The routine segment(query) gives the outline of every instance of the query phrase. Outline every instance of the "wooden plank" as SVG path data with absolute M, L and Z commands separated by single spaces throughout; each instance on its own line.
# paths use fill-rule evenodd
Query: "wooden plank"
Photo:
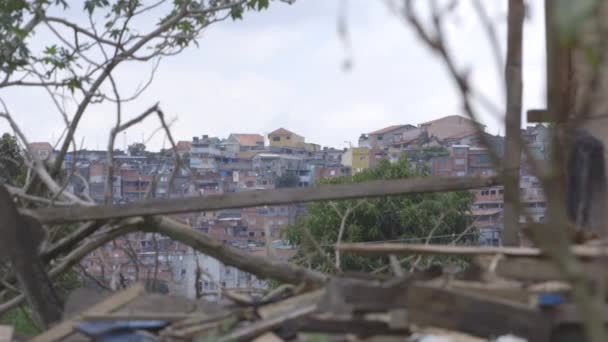
M 349 278 L 332 278 L 327 285 L 325 293 L 319 302 L 318 306 L 320 311 L 340 315 L 367 312 L 386 312 L 387 310 L 403 308 L 406 306 L 406 298 L 407 290 L 410 280 L 403 278 L 396 278 L 388 282 L 371 281 Z
M 13 336 L 14 328 L 11 326 L 4 325 L 0 325 L 0 342 L 12 342 L 13 340 Z
M 296 308 L 304 306 L 316 305 L 323 296 L 326 290 L 322 289 L 309 292 L 296 296 L 287 299 L 276 303 L 264 305 L 258 309 L 258 315 L 264 319 L 267 319 L 280 316 L 294 310 Z
M 493 299 L 453 290 L 425 285 L 417 284 L 412 286 L 408 292 L 408 316 L 410 323 L 423 326 L 433 326 L 446 329 L 459 331 L 485 338 L 489 338 L 506 334 L 513 334 L 532 341 L 544 342 L 549 340 L 552 326 L 550 316 L 524 305 L 503 300 Z
M 144 293 L 146 288 L 141 284 L 137 284 L 129 288 L 113 295 L 107 299 L 87 310 L 82 314 L 83 316 L 90 315 L 97 315 L 110 313 L 133 300 Z M 59 341 L 70 335 L 73 331 L 73 326 L 82 316 L 78 315 L 72 319 L 62 322 L 52 328 L 30 340 L 30 342 L 46 342 Z
M 544 257 L 544 253 L 539 248 L 521 247 L 488 247 L 468 246 L 446 245 L 420 244 L 384 243 L 344 243 L 336 246 L 336 249 L 345 252 L 366 255 L 386 255 L 390 254 L 403 255 L 417 254 L 434 255 L 454 255 L 465 256 L 502 255 L 510 257 Z M 571 247 L 572 253 L 576 256 L 584 258 L 593 258 L 597 257 L 608 256 L 608 247 L 604 246 L 577 245 Z
M 507 257 L 497 261 L 493 271 L 498 275 L 505 278 L 524 281 L 539 282 L 544 282 L 554 280 L 566 280 L 562 271 L 559 270 L 555 263 L 550 260 L 541 258 L 525 257 L 519 257 L 515 258 Z M 604 274 L 605 266 L 600 265 L 589 262 L 580 261 L 579 265 L 583 274 Z M 489 268 L 493 258 L 487 257 L 477 257 L 475 262 L 485 269 Z
M 542 123 L 555 122 L 555 119 L 550 116 L 549 112 L 545 109 L 533 109 L 527 111 L 527 122 L 530 123 Z
M 498 184 L 497 178 L 491 177 L 458 177 L 438 178 L 430 177 L 393 180 L 382 180 L 351 184 L 326 185 L 307 188 L 295 188 L 260 191 L 251 191 L 199 197 L 176 198 L 151 200 L 119 205 L 97 206 L 78 206 L 37 209 L 33 211 L 27 210 L 22 211 L 37 218 L 40 222 L 48 224 L 123 218 L 128 217 L 172 214 L 269 205 L 276 205 L 317 201 L 348 199 L 366 197 L 378 197 L 411 193 L 419 193 L 464 190 L 492 186 Z
M 268 331 L 275 329 L 284 324 L 288 324 L 297 320 L 301 320 L 305 316 L 309 315 L 317 310 L 316 305 L 314 304 L 295 309 L 282 315 L 276 316 L 255 322 L 251 324 L 235 330 L 219 339 L 220 342 L 237 341 L 248 341 Z

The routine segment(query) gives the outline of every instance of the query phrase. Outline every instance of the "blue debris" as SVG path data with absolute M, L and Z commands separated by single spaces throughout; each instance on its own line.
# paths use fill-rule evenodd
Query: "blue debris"
M 538 295 L 538 305 L 542 307 L 548 307 L 557 306 L 565 303 L 565 299 L 563 295 L 562 294 L 554 293 L 542 293 Z
M 156 333 L 169 325 L 169 321 L 157 320 L 139 320 L 127 321 L 121 320 L 119 321 L 103 321 L 85 322 L 78 325 L 76 330 L 87 336 L 91 337 L 100 342 L 117 342 L 121 341 L 134 342 L 151 342 L 157 340 L 141 332 L 146 331 Z

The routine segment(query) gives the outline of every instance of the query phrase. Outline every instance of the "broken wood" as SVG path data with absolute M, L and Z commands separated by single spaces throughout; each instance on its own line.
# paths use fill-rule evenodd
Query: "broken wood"
M 548 341 L 552 327 L 550 316 L 540 311 L 524 305 L 504 300 L 494 299 L 449 289 L 420 284 L 411 287 L 408 293 L 408 318 L 411 323 L 423 326 L 433 326 L 446 329 L 460 331 L 481 337 L 488 338 L 508 334 L 514 334 L 532 341 L 544 342 Z
M 317 306 L 314 304 L 298 308 L 282 315 L 263 320 L 257 321 L 251 324 L 235 330 L 227 335 L 224 336 L 219 339 L 220 342 L 237 341 L 245 341 L 250 340 L 270 330 L 272 330 L 282 325 L 302 318 L 302 317 L 310 314 L 317 310 Z
M 486 255 L 503 255 L 511 257 L 545 257 L 541 249 L 526 247 L 489 247 L 467 246 L 448 245 L 416 244 L 388 243 L 344 243 L 336 246 L 336 249 L 347 252 L 368 255 L 386 255 L 390 254 L 401 255 L 418 254 L 441 255 L 477 256 Z M 576 245 L 571 247 L 572 252 L 575 256 L 583 258 L 593 258 L 597 257 L 608 256 L 608 247 L 604 246 L 580 245 Z
M 432 192 L 465 190 L 491 186 L 498 184 L 497 178 L 462 177 L 440 178 L 419 178 L 371 181 L 361 183 L 328 185 L 306 188 L 296 188 L 230 193 L 200 197 L 175 198 L 159 200 L 150 200 L 120 205 L 90 206 L 78 206 L 50 208 L 44 208 L 33 210 L 22 210 L 45 224 L 103 220 L 139 216 L 149 216 L 239 208 L 267 205 L 276 205 L 331 200 L 349 199 L 364 197 L 381 197 L 395 195 Z
M 141 284 L 137 284 L 121 292 L 115 294 L 98 304 L 85 311 L 82 315 L 96 315 L 109 313 L 117 309 L 133 300 L 145 292 L 145 287 Z M 30 340 L 30 342 L 46 342 L 59 341 L 73 333 L 74 326 L 80 318 L 78 314 L 77 316 L 71 319 L 64 321 L 43 333 Z
M 536 282 L 544 282 L 552 280 L 567 280 L 566 277 L 556 264 L 550 260 L 542 258 L 526 257 L 505 257 L 496 261 L 492 271 L 497 275 L 504 278 L 523 281 Z M 580 262 L 581 272 L 588 274 L 603 274 L 605 267 L 592 262 Z M 485 269 L 489 268 L 492 261 L 488 256 L 484 257 L 480 256 L 475 258 L 475 262 Z

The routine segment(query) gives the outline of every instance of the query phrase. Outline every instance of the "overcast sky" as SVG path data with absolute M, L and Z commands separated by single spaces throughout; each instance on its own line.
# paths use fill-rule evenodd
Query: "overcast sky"
M 153 83 L 140 99 L 124 107 L 130 116 L 136 115 L 158 100 L 169 118 L 177 118 L 172 127 L 176 139 L 185 140 L 205 134 L 224 137 L 233 132 L 265 134 L 281 126 L 306 137 L 306 141 L 342 148 L 349 141 L 355 144 L 360 134 L 394 124 L 416 124 L 450 114 L 463 114 L 456 91 L 441 61 L 419 42 L 413 31 L 389 11 L 382 0 L 349 0 L 346 13 L 352 52 L 345 47 L 337 32 L 339 1 L 317 0 L 299 0 L 293 5 L 273 2 L 269 10 L 258 13 L 247 13 L 243 21 L 225 21 L 208 28 L 201 38 L 199 46 L 190 48 L 180 55 L 164 59 L 161 63 Z M 459 66 L 472 69 L 474 83 L 499 105 L 503 99 L 497 71 L 485 34 L 468 0 L 463 0 L 457 19 L 450 23 L 450 47 L 457 56 Z M 59 138 L 62 128 L 62 120 L 52 108 L 45 93 L 26 93 L 14 90 L 1 93 L 31 141 L 48 141 Z M 524 49 L 524 108 L 544 108 L 544 33 L 541 1 L 531 1 L 530 18 L 526 23 Z M 106 149 L 109 130 L 115 119 L 113 107 L 95 105 L 86 115 L 81 125 L 78 136 L 89 149 Z M 152 66 L 132 64 L 120 70 L 119 80 L 125 93 L 130 93 Z M 500 1 L 502 7 L 496 7 L 496 1 L 482 1 L 492 6 L 489 10 L 503 40 L 506 27 L 506 1 Z M 159 126 L 156 120 L 151 119 L 127 132 L 127 143 L 140 141 Z M 484 112 L 483 120 L 491 134 L 504 133 L 498 117 Z M 151 150 L 169 146 L 161 133 L 147 143 Z M 353 67 L 345 72 L 341 65 L 350 55 Z M 117 147 L 123 148 L 123 136 L 118 140 Z

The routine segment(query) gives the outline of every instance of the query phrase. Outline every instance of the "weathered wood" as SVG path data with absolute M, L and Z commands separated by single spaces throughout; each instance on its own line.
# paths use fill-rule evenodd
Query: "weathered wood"
M 550 260 L 542 258 L 526 257 L 517 257 L 515 258 L 508 257 L 499 259 L 496 263 L 494 270 L 495 274 L 508 279 L 535 282 L 543 282 L 553 280 L 567 280 L 562 271 L 558 269 L 555 263 Z M 602 274 L 605 270 L 605 266 L 600 264 L 589 262 L 582 262 L 578 265 L 582 266 L 581 272 L 585 274 Z M 492 262 L 491 257 L 477 257 L 475 261 L 484 268 L 487 270 Z
M 546 109 L 532 109 L 527 111 L 527 122 L 530 123 L 547 123 L 552 121 L 552 117 L 551 117 Z
M 519 246 L 520 186 L 519 177 L 521 166 L 521 147 L 522 143 L 521 134 L 522 86 L 522 61 L 523 27 L 525 7 L 523 0 L 508 0 L 508 9 L 507 49 L 505 70 L 506 90 L 506 103 L 505 126 L 506 130 L 505 143 L 505 151 L 503 165 L 504 187 L 504 204 L 502 241 L 505 246 Z
M 349 315 L 345 316 L 341 315 L 340 316 L 328 314 L 314 314 L 295 323 L 291 328 L 300 332 L 321 333 L 348 334 L 360 336 L 367 336 L 382 335 L 386 336 L 397 335 L 401 335 L 403 341 L 403 335 L 409 335 L 410 332 L 408 328 L 398 327 L 391 327 L 390 322 L 376 319 L 369 319 L 358 316 L 353 316 Z
M 319 301 L 323 298 L 323 295 L 327 292 L 323 289 L 309 292 L 283 300 L 279 302 L 262 306 L 257 311 L 260 317 L 264 319 L 268 319 L 274 317 L 281 316 L 299 307 L 314 305 L 318 305 Z
M 83 315 L 104 314 L 110 313 L 133 300 L 144 293 L 146 288 L 141 284 L 137 284 L 121 292 L 117 293 L 100 303 L 92 307 L 83 313 Z M 70 320 L 64 321 L 43 333 L 30 340 L 30 342 L 50 342 L 62 340 L 73 332 L 74 325 L 78 319 L 78 315 Z
M 0 230 L 0 261 L 10 262 L 24 296 L 33 309 L 34 316 L 41 325 L 47 327 L 60 320 L 62 313 L 62 305 L 57 295 L 38 255 L 39 246 L 46 236 L 45 232 L 37 221 L 29 217 L 24 217 L 19 214 L 11 196 L 4 186 L 0 185 L 0 217 L 1 221 Z
M 320 311 L 332 313 L 337 315 L 358 313 L 363 312 L 384 312 L 388 310 L 405 307 L 407 290 L 410 280 L 403 278 L 397 278 L 388 282 L 368 281 L 358 279 L 346 278 L 332 278 L 327 284 L 325 292 L 318 305 Z
M 329 185 L 307 188 L 296 188 L 259 191 L 251 191 L 199 197 L 176 198 L 145 201 L 121 205 L 95 206 L 77 206 L 57 208 L 44 208 L 25 212 L 35 217 L 42 223 L 58 223 L 112 219 L 136 216 L 145 216 L 171 214 L 259 206 L 264 205 L 276 205 L 315 201 L 347 199 L 365 197 L 376 197 L 414 193 L 464 190 L 492 186 L 498 183 L 497 178 L 470 178 L 464 177 L 442 178 L 432 178 L 425 178 L 371 181 L 362 183 Z
M 248 341 L 266 332 L 274 329 L 284 324 L 298 320 L 316 311 L 318 307 L 314 304 L 301 307 L 286 313 L 284 315 L 274 316 L 268 319 L 257 321 L 251 324 L 235 330 L 219 339 L 220 342 L 237 341 Z
M 526 338 L 530 341 L 544 342 L 548 340 L 552 328 L 550 316 L 536 309 L 532 309 L 525 305 L 505 301 L 453 290 L 435 287 L 427 285 L 418 284 L 412 286 L 408 292 L 408 316 L 410 323 L 423 326 L 431 326 L 460 331 L 481 337 L 488 338 L 505 334 L 512 334 Z
M 383 255 L 394 254 L 399 255 L 420 254 L 443 255 L 477 256 L 482 255 L 503 255 L 511 257 L 544 257 L 543 252 L 539 248 L 517 247 L 487 247 L 467 246 L 445 245 L 419 244 L 383 243 L 347 243 L 335 246 L 339 250 L 358 254 L 373 255 Z M 604 256 L 608 256 L 608 247 L 604 246 L 576 245 L 571 248 L 572 253 L 577 257 L 591 258 Z

